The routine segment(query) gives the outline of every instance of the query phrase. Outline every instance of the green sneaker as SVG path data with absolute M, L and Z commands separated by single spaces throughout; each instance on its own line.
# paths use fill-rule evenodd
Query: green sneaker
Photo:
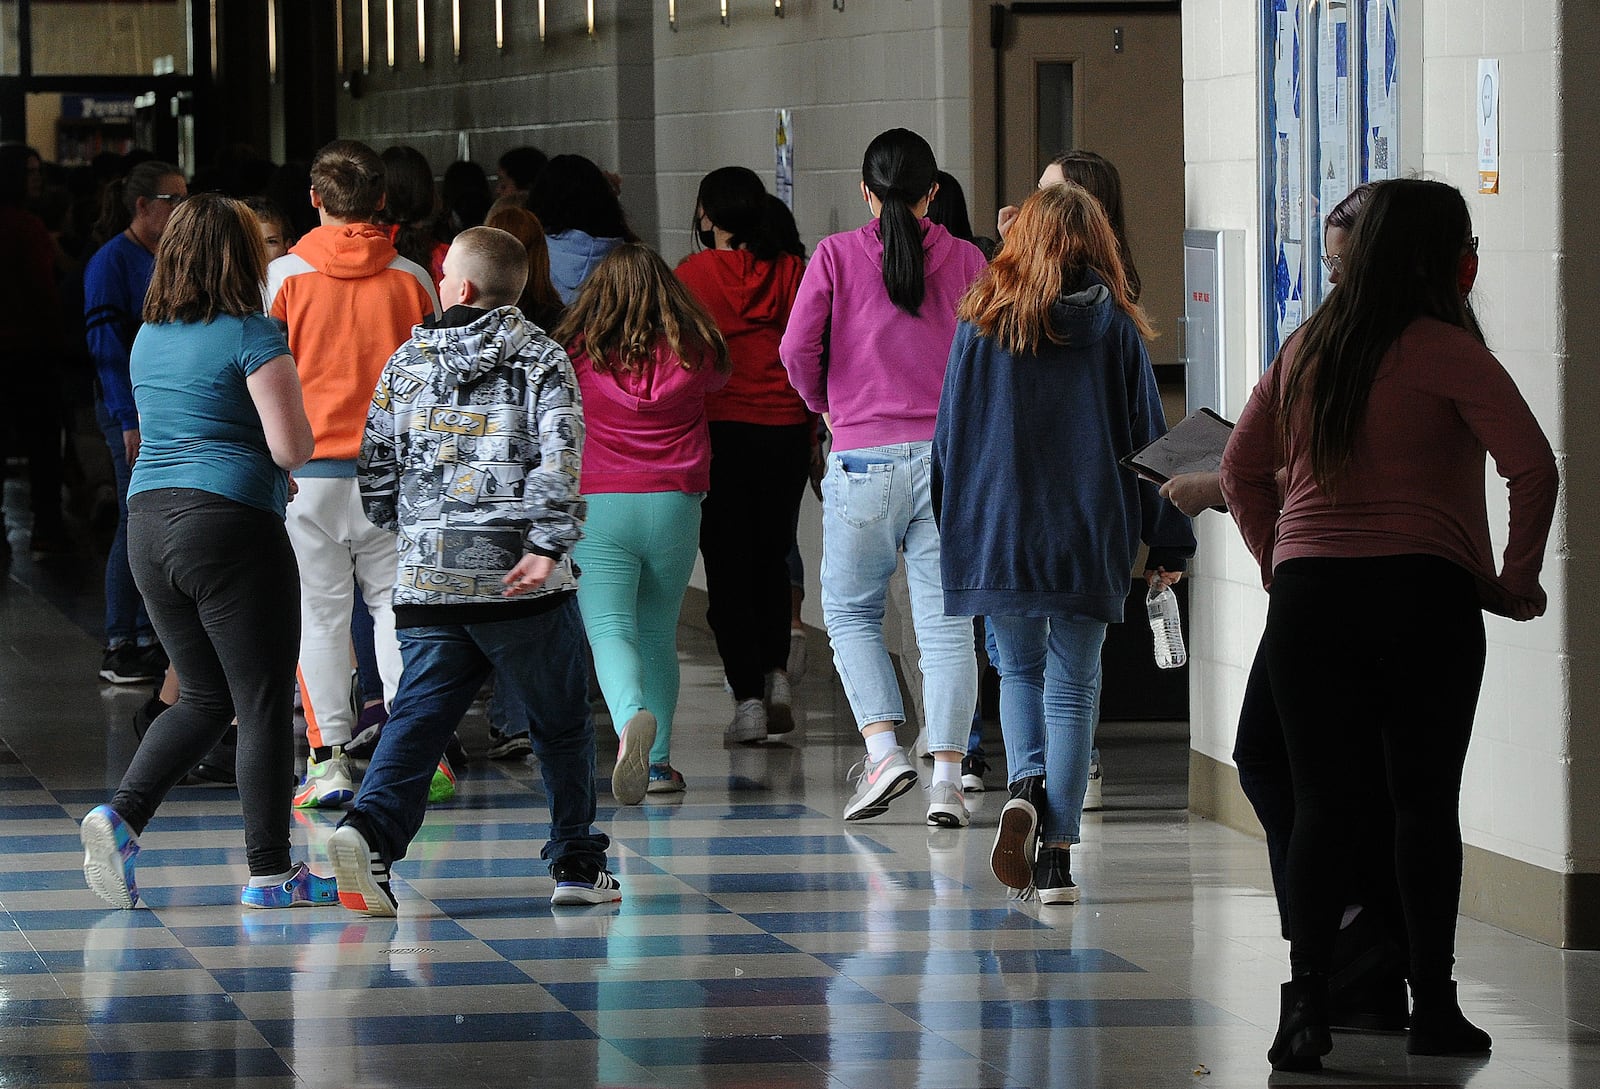
M 430 804 L 446 802 L 454 798 L 456 791 L 456 778 L 447 758 L 442 757 L 434 773 L 429 789 L 428 800 Z

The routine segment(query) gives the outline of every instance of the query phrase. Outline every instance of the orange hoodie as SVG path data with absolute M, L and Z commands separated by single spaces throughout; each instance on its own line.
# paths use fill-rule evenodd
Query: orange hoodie
M 268 266 L 267 314 L 287 327 L 289 345 L 301 378 L 306 410 L 315 438 L 315 461 L 351 462 L 350 475 L 359 449 L 373 392 L 387 360 L 411 336 L 412 328 L 440 311 L 430 273 L 397 254 L 385 228 L 369 224 L 323 225 L 306 234 L 288 253 Z M 301 475 L 346 475 L 340 472 L 318 471 L 309 466 Z

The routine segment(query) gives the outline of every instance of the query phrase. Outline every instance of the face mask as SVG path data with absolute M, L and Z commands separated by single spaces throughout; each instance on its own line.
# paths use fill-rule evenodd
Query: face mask
M 703 228 L 697 227 L 696 234 L 700 244 L 705 249 L 714 249 L 716 240 L 714 231 L 711 227 L 707 226 Z M 697 223 L 702 223 L 706 222 L 703 218 Z

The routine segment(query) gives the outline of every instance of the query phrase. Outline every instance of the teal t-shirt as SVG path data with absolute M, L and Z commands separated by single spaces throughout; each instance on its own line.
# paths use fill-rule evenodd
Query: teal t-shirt
M 283 516 L 287 499 L 287 473 L 273 462 L 260 419 L 245 379 L 272 359 L 289 354 L 287 342 L 276 324 L 262 314 L 244 317 L 220 316 L 208 323 L 174 322 L 142 325 L 131 350 L 130 371 L 141 431 L 140 452 L 132 472 L 129 494 L 164 488 L 198 489 Z

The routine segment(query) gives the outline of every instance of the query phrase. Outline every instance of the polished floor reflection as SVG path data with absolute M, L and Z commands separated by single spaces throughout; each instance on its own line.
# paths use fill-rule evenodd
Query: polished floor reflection
M 145 694 L 97 683 L 98 572 L 87 560 L 39 566 L 19 553 L 0 595 L 0 1086 L 223 1086 L 445 1089 L 509 1086 L 776 1086 L 824 1089 L 1231 1086 L 1294 1084 L 1524 1087 L 1600 1085 L 1600 955 L 1556 951 L 1479 924 L 1463 922 L 1460 949 L 1463 1006 L 1497 1041 L 1489 1062 L 1406 1058 L 1403 1037 L 1339 1036 L 1325 1074 L 1270 1077 L 1266 1059 L 1285 962 L 1261 844 L 1182 810 L 1187 746 L 1171 726 L 1106 725 L 1106 810 L 1088 817 L 1073 869 L 1085 895 L 1080 906 L 1047 908 L 1009 898 L 987 871 L 1000 794 L 975 795 L 971 829 L 929 830 L 915 792 L 878 820 L 845 826 L 838 817 L 860 746 L 824 664 L 800 685 L 800 729 L 779 743 L 725 750 L 720 733 L 730 709 L 708 637 L 683 627 L 684 693 L 674 756 L 690 787 L 680 799 L 601 813 L 626 895 L 620 906 L 553 910 L 543 863 L 544 801 L 536 768 L 474 759 L 455 802 L 432 810 L 410 857 L 397 867 L 398 920 L 368 920 L 336 908 L 250 913 L 236 903 L 244 868 L 237 794 L 225 788 L 180 787 L 142 839 L 139 910 L 111 911 L 83 886 L 75 821 L 109 794 L 135 744 L 127 720 Z M 298 816 L 294 836 L 320 869 L 331 818 Z M 469 749 L 482 753 L 485 724 L 475 715 L 464 729 Z M 821 637 L 812 636 L 812 661 L 827 657 Z M 602 776 L 614 751 L 602 742 Z

